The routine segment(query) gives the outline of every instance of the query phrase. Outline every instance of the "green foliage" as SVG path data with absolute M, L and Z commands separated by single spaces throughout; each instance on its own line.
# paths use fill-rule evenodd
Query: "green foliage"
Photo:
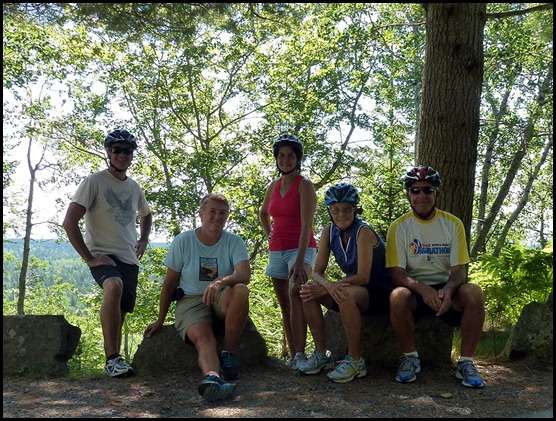
M 288 354 L 282 322 L 280 307 L 272 286 L 271 280 L 264 274 L 264 270 L 260 271 L 255 270 L 249 285 L 250 295 L 250 316 L 255 326 L 266 342 L 269 353 L 270 354 L 280 358 L 285 358 Z
M 503 330 L 492 328 L 483 332 L 476 350 L 474 357 L 487 360 L 496 358 L 500 356 L 511 334 L 511 330 Z M 452 358 L 456 359 L 460 356 L 458 353 L 461 348 L 461 332 L 457 328 L 454 332 Z
M 542 249 L 532 249 L 516 245 L 503 248 L 499 256 L 484 255 L 470 266 L 470 280 L 482 287 L 485 295 L 487 319 L 493 325 L 501 328 L 505 328 L 514 325 L 517 321 L 523 307 L 530 302 L 545 302 L 553 288 L 553 250 L 551 241 L 549 247 Z

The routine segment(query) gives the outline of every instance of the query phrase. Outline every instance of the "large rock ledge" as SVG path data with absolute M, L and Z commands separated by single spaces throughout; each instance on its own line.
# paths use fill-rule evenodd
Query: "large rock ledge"
M 141 375 L 163 375 L 173 370 L 199 371 L 197 351 L 193 345 L 184 342 L 173 325 L 166 325 L 154 335 L 149 338 L 144 338 L 136 351 L 132 364 L 137 373 Z M 236 357 L 240 366 L 256 365 L 264 360 L 268 354 L 266 343 L 253 324 L 252 320 L 248 318 L 240 339 L 239 347 L 236 351 Z M 223 329 L 218 324 L 215 329 L 217 339 L 221 345 L 223 338 Z
M 390 323 L 388 314 L 363 316 L 360 345 L 361 354 L 369 366 L 397 367 L 402 352 Z M 454 330 L 434 316 L 427 316 L 418 321 L 416 328 L 416 344 L 422 365 L 435 366 L 446 366 L 452 363 L 451 357 L 453 334 Z M 327 340 L 327 346 L 335 359 L 343 359 L 347 352 L 347 340 L 339 312 L 327 311 L 324 317 L 325 321 L 325 333 Z
M 73 356 L 81 336 L 81 329 L 68 323 L 64 316 L 60 315 L 3 315 L 3 375 L 23 375 L 30 374 L 38 376 L 42 375 L 56 377 L 68 375 L 69 371 L 67 361 Z
M 532 302 L 524 306 L 517 323 L 512 329 L 510 337 L 507 342 L 503 352 L 505 356 L 513 360 L 520 359 L 541 364 L 553 364 L 553 292 L 551 292 L 546 303 Z

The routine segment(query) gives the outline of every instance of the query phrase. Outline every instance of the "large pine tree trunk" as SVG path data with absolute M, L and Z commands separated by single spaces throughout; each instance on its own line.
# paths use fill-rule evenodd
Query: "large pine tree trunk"
M 486 3 L 428 3 L 426 23 L 426 52 L 423 79 L 424 90 L 422 98 L 421 117 L 417 142 L 417 164 L 430 165 L 439 171 L 441 177 L 443 194 L 439 201 L 439 207 L 453 213 L 462 219 L 469 240 L 473 208 L 474 185 L 479 127 L 479 118 L 484 62 L 483 46 L 484 28 L 486 17 Z

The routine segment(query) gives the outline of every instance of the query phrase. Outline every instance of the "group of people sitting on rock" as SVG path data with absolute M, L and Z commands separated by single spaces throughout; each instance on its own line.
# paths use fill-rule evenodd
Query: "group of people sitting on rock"
M 484 385 L 473 360 L 485 319 L 484 296 L 480 287 L 468 282 L 467 267 L 470 260 L 463 222 L 454 215 L 437 208 L 441 182 L 439 172 L 428 166 L 416 166 L 403 174 L 402 179 L 411 209 L 392 223 L 385 242 L 374 228 L 360 218 L 362 211 L 358 189 L 349 183 L 332 184 L 325 192 L 324 202 L 332 222 L 323 229 L 317 244 L 312 227 L 317 204 L 316 192 L 312 181 L 300 173 L 304 145 L 295 135 L 283 134 L 273 143 L 273 153 L 280 176 L 269 184 L 259 215 L 262 227 L 268 236 L 269 258 L 265 273 L 271 278 L 280 309 L 289 352 L 288 367 L 303 374 L 312 375 L 327 370 L 326 376 L 333 382 L 348 382 L 367 375 L 367 366 L 360 350 L 362 315 L 389 313 L 391 325 L 402 350 L 396 380 L 403 383 L 414 382 L 421 368 L 416 342 L 416 322 L 424 315 L 433 314 L 450 326 L 461 329 L 461 350 L 455 374 L 465 387 L 480 388 Z M 158 318 L 145 329 L 145 336 L 150 337 L 163 327 L 171 305 L 175 301 L 175 327 L 183 340 L 194 345 L 198 353 L 198 364 L 204 376 L 197 389 L 207 402 L 232 398 L 240 372 L 235 353 L 249 314 L 249 283 L 252 272 L 245 240 L 225 228 L 230 212 L 229 200 L 221 193 L 208 193 L 201 201 L 199 210 L 200 226 L 183 232 L 173 239 L 164 262 L 167 269 L 160 296 Z M 115 130 L 104 139 L 109 167 L 84 179 L 68 208 L 63 225 L 71 243 L 90 268 L 92 275 L 104 292 L 100 314 L 106 358 L 105 374 L 112 377 L 132 375 L 135 369 L 120 356 L 121 334 L 126 314 L 134 309 L 140 259 L 145 252 L 152 223 L 152 216 L 143 191 L 126 173 L 138 143 L 128 130 Z M 337 363 L 327 349 L 322 306 L 339 314 L 347 337 L 348 349 L 344 358 Z M 326 273 L 332 255 L 344 275 L 340 278 Z M 219 344 L 213 331 L 213 323 L 224 324 L 224 340 Z M 306 354 L 307 326 L 311 331 L 315 349 L 310 355 Z M 138 241 L 135 224 L 137 214 L 140 219 L 140 236 Z M 84 217 L 86 236 L 81 233 L 79 223 Z

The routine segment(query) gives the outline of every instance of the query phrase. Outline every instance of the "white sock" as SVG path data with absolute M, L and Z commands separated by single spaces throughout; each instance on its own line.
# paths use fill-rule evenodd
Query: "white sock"
M 416 357 L 418 358 L 419 356 L 417 351 L 414 351 L 409 353 L 405 353 L 403 354 L 407 357 Z
M 458 359 L 458 363 L 461 362 L 466 362 L 464 361 L 473 362 L 473 357 L 460 356 L 459 361 Z

